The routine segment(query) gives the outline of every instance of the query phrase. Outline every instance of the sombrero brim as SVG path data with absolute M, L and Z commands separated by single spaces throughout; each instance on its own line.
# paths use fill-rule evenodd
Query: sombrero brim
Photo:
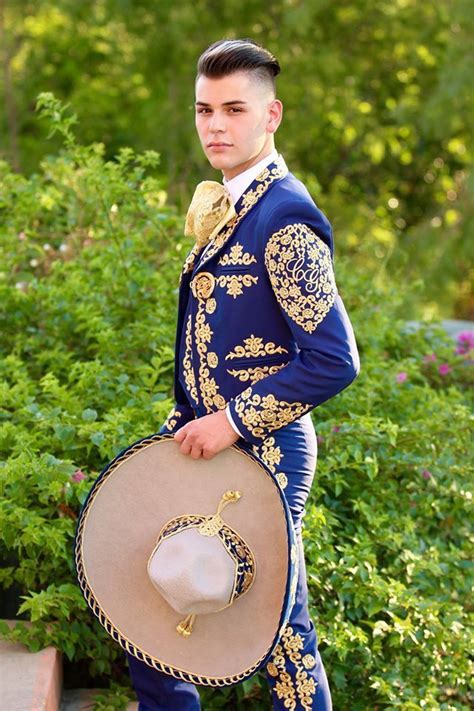
M 79 514 L 75 543 L 75 558 L 78 580 L 87 602 L 109 634 L 128 652 L 155 669 L 196 684 L 218 686 L 236 683 L 249 677 L 267 661 L 288 618 L 296 585 L 296 548 L 290 513 L 282 491 L 271 473 L 262 462 L 241 446 L 234 445 L 209 460 L 195 460 L 181 453 L 173 437 L 168 435 L 152 435 L 136 442 L 121 452 L 101 473 L 95 482 Z M 198 616 L 191 637 L 185 638 L 175 630 L 183 616 L 172 609 L 151 583 L 147 573 L 147 562 L 162 526 L 173 517 L 185 514 L 213 514 L 223 493 L 230 488 L 242 491 L 241 501 L 225 510 L 225 522 L 240 534 L 252 549 L 256 562 L 256 577 L 250 590 L 226 609 L 216 613 Z

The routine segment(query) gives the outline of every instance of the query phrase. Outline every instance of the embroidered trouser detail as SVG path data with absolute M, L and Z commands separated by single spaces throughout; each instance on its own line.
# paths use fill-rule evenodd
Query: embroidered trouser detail
M 308 596 L 303 548 L 299 535 L 299 572 L 295 594 L 295 602 L 288 622 L 266 668 L 266 672 L 272 698 L 273 709 L 280 711 L 332 711 L 331 697 L 323 664 L 318 649 L 317 635 L 308 611 Z M 305 416 L 272 434 L 255 453 L 266 461 L 276 477 L 283 467 L 287 481 L 284 494 L 288 501 L 296 533 L 300 534 L 305 502 L 309 494 L 315 470 L 317 452 L 316 438 L 310 415 Z M 200 707 L 199 695 L 195 686 L 175 679 L 155 670 L 141 662 L 129 657 L 130 675 L 140 703 L 138 711 L 159 711 L 168 710 L 199 711 Z M 169 705 L 164 705 L 164 698 Z

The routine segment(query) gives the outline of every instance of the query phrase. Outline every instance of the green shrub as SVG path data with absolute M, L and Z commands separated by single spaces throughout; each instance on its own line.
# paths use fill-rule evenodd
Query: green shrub
M 123 654 L 88 611 L 73 574 L 72 545 L 77 512 L 98 472 L 121 448 L 159 428 L 171 405 L 174 332 L 179 269 L 189 245 L 181 236 L 182 220 L 166 203 L 158 180 L 147 178 L 146 169 L 158 157 L 123 149 L 114 161 L 104 161 L 102 145 L 77 146 L 59 104 L 46 94 L 40 102 L 54 129 L 65 134 L 66 149 L 42 163 L 41 172 L 27 179 L 0 164 L 0 209 L 2 268 L 0 275 L 1 332 L 0 337 L 0 552 L 5 562 L 0 569 L 0 586 L 19 588 L 23 600 L 17 614 L 33 624 L 18 623 L 13 631 L 0 628 L 6 638 L 21 640 L 34 650 L 51 643 L 65 653 L 67 685 L 111 686 L 110 694 L 99 697 L 97 708 L 119 708 L 125 705 L 129 684 Z M 312 412 L 319 441 L 318 471 L 307 507 L 304 531 L 311 605 L 336 709 L 439 709 L 444 711 L 470 708 L 468 576 L 470 487 L 469 386 L 472 382 L 472 353 L 460 353 L 439 327 L 426 325 L 413 332 L 402 319 L 407 289 L 353 271 L 350 261 L 336 260 L 337 279 L 357 336 L 362 364 L 361 376 L 342 394 Z M 269 698 L 263 673 L 239 686 L 222 690 L 201 690 L 205 709 L 270 709 Z

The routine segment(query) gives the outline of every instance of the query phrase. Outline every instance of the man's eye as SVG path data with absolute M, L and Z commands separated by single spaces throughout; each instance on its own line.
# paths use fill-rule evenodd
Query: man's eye
M 202 108 L 203 109 L 198 109 L 197 112 L 198 114 L 205 113 L 209 111 L 208 109 Z
M 237 112 L 237 113 L 243 111 L 240 108 L 232 107 L 231 106 L 230 111 Z

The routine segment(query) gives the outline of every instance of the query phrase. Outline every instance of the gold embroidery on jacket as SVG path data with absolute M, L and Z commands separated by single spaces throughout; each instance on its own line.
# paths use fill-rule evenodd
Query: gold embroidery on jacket
M 237 369 L 227 369 L 227 372 L 240 380 L 240 381 L 245 382 L 249 381 L 253 384 L 258 381 L 276 372 L 287 365 L 289 363 L 282 363 L 284 364 L 270 365 L 265 365 L 261 366 Z
M 337 292 L 329 247 L 306 224 L 296 223 L 287 226 L 272 235 L 265 248 L 265 263 L 276 298 L 288 316 L 306 331 L 312 333 L 327 314 L 333 305 Z
M 243 294 L 243 286 L 249 287 L 257 283 L 259 277 L 248 274 L 240 275 L 242 274 L 233 274 L 229 275 L 220 275 L 216 280 L 219 286 L 227 288 L 227 293 L 235 299 L 238 296 Z
M 260 183 L 254 190 L 249 189 L 245 192 L 242 200 L 242 206 L 237 215 L 231 220 L 227 224 L 223 230 L 216 235 L 207 248 L 206 253 L 203 258 L 206 261 L 215 255 L 225 243 L 240 222 L 267 190 L 270 185 L 276 180 L 285 176 L 287 171 L 285 162 L 280 155 L 275 161 L 276 165 L 272 169 L 266 168 L 254 179 Z M 187 272 L 193 269 L 195 262 L 196 253 L 188 255 L 183 268 L 182 274 Z
M 198 394 L 197 392 L 195 374 L 192 365 L 192 336 L 191 332 L 192 324 L 192 315 L 190 314 L 186 325 L 185 340 L 185 355 L 183 359 L 183 370 L 185 382 L 192 399 L 198 404 Z
M 219 259 L 218 263 L 221 265 L 249 265 L 257 261 L 254 255 L 247 252 L 243 252 L 243 246 L 237 241 L 230 249 L 229 253 L 224 255 Z
M 256 357 L 266 355 L 272 355 L 282 353 L 288 353 L 287 349 L 281 346 L 277 346 L 272 342 L 263 343 L 263 339 L 261 337 L 257 337 L 251 334 L 251 336 L 243 341 L 244 345 L 239 345 L 235 346 L 234 350 L 230 352 L 225 356 L 225 360 L 238 358 L 251 357 Z
M 276 646 L 272 656 L 272 660 L 266 667 L 268 674 L 275 679 L 274 691 L 279 699 L 284 699 L 284 706 L 291 711 L 296 710 L 298 700 L 305 711 L 311 711 L 313 707 L 314 696 L 316 692 L 317 684 L 314 678 L 308 675 L 309 664 L 311 659 L 315 663 L 314 657 L 309 654 L 302 658 L 301 651 L 304 645 L 300 634 L 294 634 L 291 626 L 287 625 L 283 631 L 280 643 Z M 294 664 L 296 673 L 294 679 L 287 669 L 287 659 Z
M 207 360 L 209 367 L 214 368 L 216 368 L 218 364 L 218 357 L 216 353 L 214 352 L 208 352 L 207 356 Z
M 272 393 L 262 396 L 252 391 L 252 387 L 249 387 L 235 398 L 235 410 L 245 427 L 256 437 L 264 437 L 267 433 L 278 429 L 288 424 L 307 412 L 313 406 L 298 402 L 289 403 L 285 401 L 278 401 Z
M 214 378 L 210 376 L 207 357 L 208 353 L 208 345 L 211 341 L 213 332 L 206 320 L 205 313 L 205 300 L 198 298 L 198 305 L 195 323 L 195 339 L 196 347 L 199 357 L 198 382 L 202 401 L 208 413 L 214 412 L 215 407 L 221 409 L 225 408 L 226 404 L 224 397 L 218 393 L 219 387 Z M 211 352 L 211 362 L 214 355 L 217 359 L 217 354 Z
M 214 313 L 214 312 L 216 308 L 216 299 L 212 297 L 213 298 L 208 298 L 206 301 L 205 307 L 206 313 L 210 314 Z
M 166 427 L 170 432 L 176 425 L 178 420 L 183 414 L 175 408 L 172 408 L 166 419 L 164 423 L 164 427 Z

